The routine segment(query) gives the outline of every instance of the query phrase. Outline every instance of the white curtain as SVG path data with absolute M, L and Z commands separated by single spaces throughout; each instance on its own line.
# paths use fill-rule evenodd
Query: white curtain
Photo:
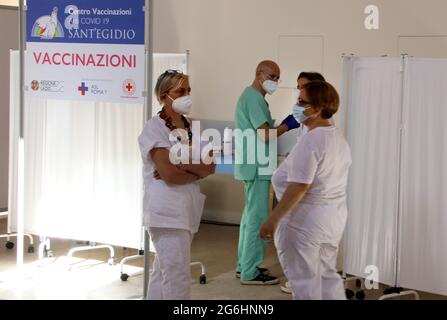
M 24 210 L 25 232 L 50 237 L 91 241 L 133 248 L 142 248 L 142 164 L 137 139 L 143 127 L 143 105 L 130 105 L 103 103 L 62 101 L 37 99 L 25 99 L 25 124 L 24 128 L 25 150 L 25 177 Z M 13 104 L 11 110 L 14 119 L 12 133 L 17 129 L 17 104 Z M 16 212 L 12 211 L 10 217 L 11 229 L 16 231 Z M 12 69 L 17 70 L 17 63 Z M 15 83 L 11 85 L 19 88 Z M 15 199 L 12 195 L 11 202 Z
M 447 268 L 447 203 L 446 196 L 447 174 L 447 130 L 444 123 L 447 113 L 447 59 L 397 58 L 355 58 L 345 58 L 343 63 L 344 87 L 342 98 L 347 107 L 345 117 L 346 133 L 352 149 L 353 160 L 348 189 L 349 215 L 345 238 L 344 259 L 346 273 L 365 277 L 365 266 L 376 265 L 379 271 L 379 282 L 443 295 L 447 295 L 447 278 L 444 273 Z
M 17 217 L 15 213 L 17 212 L 17 195 L 18 181 L 17 179 L 18 165 L 17 161 L 18 157 L 18 139 L 20 127 L 20 120 L 18 112 L 14 108 L 10 108 L 9 117 L 9 159 L 8 190 L 8 228 L 7 232 L 13 232 L 18 231 L 12 228 L 17 225 Z M 19 106 L 19 96 L 20 94 L 18 82 L 19 84 L 19 53 L 16 51 L 10 50 L 10 95 L 9 100 L 10 106 Z
M 141 244 L 141 227 L 142 175 L 137 138 L 142 129 L 143 105 L 117 105 L 111 104 L 40 100 L 26 103 L 25 158 L 25 223 L 27 232 L 59 238 L 78 239 L 111 244 L 134 248 L 139 248 Z
M 133 248 L 142 248 L 142 195 L 143 191 L 142 164 L 137 139 L 143 127 L 143 105 L 63 101 L 40 99 L 25 99 L 25 124 L 24 128 L 25 150 L 25 177 L 24 210 L 25 232 L 50 237 L 91 241 Z M 18 112 L 18 69 L 19 57 L 17 52 L 11 52 L 11 156 L 9 209 L 10 215 L 8 220 L 11 231 L 17 230 L 16 207 L 18 197 L 15 193 L 17 182 L 14 166 L 18 162 L 16 149 L 19 123 Z M 159 75 L 167 69 L 174 69 L 187 72 L 187 53 L 183 54 L 153 54 L 153 89 Z M 161 108 L 153 98 L 153 115 Z
M 399 126 L 401 103 L 401 84 L 400 59 L 390 59 L 352 58 L 348 57 L 343 60 L 346 65 L 343 82 L 348 93 L 342 94 L 345 105 L 346 113 L 344 121 L 346 136 L 351 147 L 353 160 L 348 185 L 348 204 L 349 216 L 345 235 L 344 254 L 344 269 L 347 274 L 365 277 L 365 268 L 370 265 L 376 265 L 380 271 L 380 282 L 387 284 L 395 284 L 396 226 L 397 190 L 398 174 Z
M 406 75 L 404 121 L 404 135 L 402 153 L 401 201 L 402 205 L 401 216 L 400 263 L 399 282 L 401 286 L 440 294 L 447 295 L 447 135 L 445 120 L 447 116 L 447 59 L 423 59 L 409 58 Z

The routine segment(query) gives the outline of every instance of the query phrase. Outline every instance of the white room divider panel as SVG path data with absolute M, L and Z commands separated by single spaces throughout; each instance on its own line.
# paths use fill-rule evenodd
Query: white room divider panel
M 141 235 L 142 173 L 137 138 L 142 129 L 143 106 L 135 105 L 120 105 L 105 103 L 88 103 L 48 100 L 33 100 L 26 103 L 25 148 L 25 175 L 27 183 L 25 185 L 25 230 L 30 233 L 51 237 L 84 240 L 133 248 L 141 248 Z
M 345 273 L 366 277 L 365 266 L 377 265 L 381 283 L 434 293 L 447 295 L 447 278 L 444 273 L 447 268 L 447 200 L 446 196 L 447 174 L 447 131 L 445 124 L 447 109 L 447 59 L 399 58 L 368 58 L 348 57 L 343 60 L 343 95 L 346 108 L 344 117 L 346 134 L 352 148 L 353 160 L 348 189 L 349 218 L 345 236 Z
M 447 130 L 446 126 L 447 112 L 447 59 L 423 59 L 409 58 L 406 73 L 404 123 L 404 135 L 402 151 L 401 198 L 401 228 L 399 286 L 440 294 L 447 295 L 447 144 Z
M 396 59 L 345 57 L 344 62 L 344 77 L 343 82 L 347 91 L 344 92 L 346 112 L 345 127 L 346 136 L 351 146 L 353 162 L 348 187 L 348 202 L 349 216 L 345 235 L 344 256 L 344 269 L 346 273 L 358 276 L 365 277 L 365 268 L 370 265 L 376 265 L 380 271 L 380 282 L 387 284 L 394 284 L 395 279 L 396 229 L 397 188 L 398 174 L 399 129 L 401 102 L 401 59 Z
M 142 248 L 142 200 L 143 196 L 142 163 L 137 139 L 142 130 L 143 122 L 143 105 L 136 105 L 35 99 L 27 100 L 25 104 L 25 175 L 24 210 L 25 232 L 42 236 L 68 239 L 85 240 L 133 248 Z M 17 86 L 19 58 L 18 52 L 11 52 L 11 129 L 14 133 L 19 127 L 18 108 L 19 86 Z M 158 76 L 167 69 L 179 69 L 186 72 L 187 66 L 187 54 L 155 54 L 153 64 Z M 17 194 L 11 191 L 9 203 L 11 209 L 8 221 L 11 231 L 17 231 Z M 16 133 L 11 135 L 10 164 L 17 164 Z M 10 190 L 16 190 L 17 176 L 13 174 L 16 170 L 11 170 L 10 183 Z
M 16 213 L 18 209 L 18 194 L 12 190 L 18 190 L 18 178 L 16 173 L 18 172 L 18 165 L 17 161 L 18 157 L 18 148 L 17 148 L 20 125 L 20 119 L 18 111 L 10 108 L 9 121 L 9 157 L 8 190 L 8 228 L 7 232 L 16 231 L 18 230 L 12 230 L 12 225 L 17 225 L 17 217 Z M 20 86 L 11 84 L 19 84 L 19 51 L 10 50 L 10 85 L 9 106 L 18 106 L 19 104 L 20 90 Z
M 25 140 L 25 171 L 24 210 L 25 232 L 50 237 L 91 241 L 133 248 L 141 248 L 142 240 L 142 166 L 137 139 L 142 129 L 143 121 L 143 106 L 103 103 L 33 99 L 26 101 L 24 134 Z M 11 90 L 11 131 L 16 130 L 18 125 L 18 90 Z M 9 222 L 11 231 L 17 230 L 16 195 L 11 193 Z M 18 52 L 11 52 L 11 82 L 16 80 L 18 69 Z M 15 190 L 17 176 L 11 175 L 11 190 Z M 16 152 L 11 150 L 11 163 L 16 163 Z M 17 141 L 11 141 L 11 145 L 16 145 Z

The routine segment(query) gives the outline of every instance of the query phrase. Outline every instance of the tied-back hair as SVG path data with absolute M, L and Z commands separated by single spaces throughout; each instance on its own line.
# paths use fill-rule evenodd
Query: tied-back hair
M 310 81 L 326 81 L 322 74 L 321 74 L 317 72 L 301 72 L 298 77 L 298 80 L 304 78 Z
M 316 109 L 321 111 L 321 117 L 324 119 L 329 119 L 338 111 L 340 100 L 339 96 L 336 90 L 330 83 L 323 81 L 316 80 L 303 85 L 302 90 L 305 90 L 310 104 Z
M 189 78 L 189 76 L 177 70 L 167 70 L 162 74 L 160 75 L 157 81 L 154 92 L 160 104 L 162 104 L 162 101 L 166 96 L 169 91 L 175 87 L 181 86 L 183 82 Z

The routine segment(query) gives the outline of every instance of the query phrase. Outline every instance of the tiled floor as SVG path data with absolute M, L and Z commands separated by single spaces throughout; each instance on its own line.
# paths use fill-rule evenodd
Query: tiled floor
M 66 256 L 69 249 L 81 245 L 71 240 L 53 239 L 51 243 L 55 258 L 45 258 L 41 266 L 38 260 L 37 245 L 35 253 L 31 254 L 25 253 L 25 264 L 22 277 L 18 277 L 15 269 L 16 255 L 15 250 L 9 250 L 5 248 L 6 239 L 0 239 L 0 299 L 141 299 L 143 290 L 143 259 L 133 261 L 125 266 L 125 272 L 129 274 L 131 278 L 124 282 L 120 280 L 120 265 L 108 266 L 109 251 L 104 249 L 77 253 L 69 262 Z M 193 260 L 202 262 L 207 266 L 207 285 L 199 285 L 200 268 L 193 267 L 192 299 L 257 299 L 265 300 L 289 299 L 292 297 L 281 292 L 278 285 L 261 287 L 240 285 L 239 281 L 234 277 L 236 259 L 238 231 L 237 227 L 203 224 L 193 243 L 192 254 Z M 273 245 L 268 245 L 264 266 L 270 268 L 273 274 L 277 275 L 284 279 Z M 115 255 L 118 262 L 125 256 L 136 254 L 137 250 L 131 249 L 115 248 Z M 377 299 L 381 294 L 380 290 L 367 291 L 367 299 Z M 420 293 L 422 299 L 447 299 L 446 297 Z M 6 229 L 6 220 L 0 220 L 0 233 L 4 233 Z M 73 267 L 69 271 L 68 263 Z M 26 247 L 29 240 L 25 240 Z M 38 241 L 37 237 L 33 238 Z

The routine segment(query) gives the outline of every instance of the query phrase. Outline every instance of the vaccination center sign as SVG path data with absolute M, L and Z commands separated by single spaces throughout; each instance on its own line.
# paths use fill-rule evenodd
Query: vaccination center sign
M 145 23 L 144 0 L 122 1 L 98 0 L 79 0 L 75 1 L 55 0 L 51 1 L 27 0 L 27 39 L 25 88 L 28 96 L 51 99 L 100 101 L 106 102 L 143 104 L 145 59 L 144 32 Z

